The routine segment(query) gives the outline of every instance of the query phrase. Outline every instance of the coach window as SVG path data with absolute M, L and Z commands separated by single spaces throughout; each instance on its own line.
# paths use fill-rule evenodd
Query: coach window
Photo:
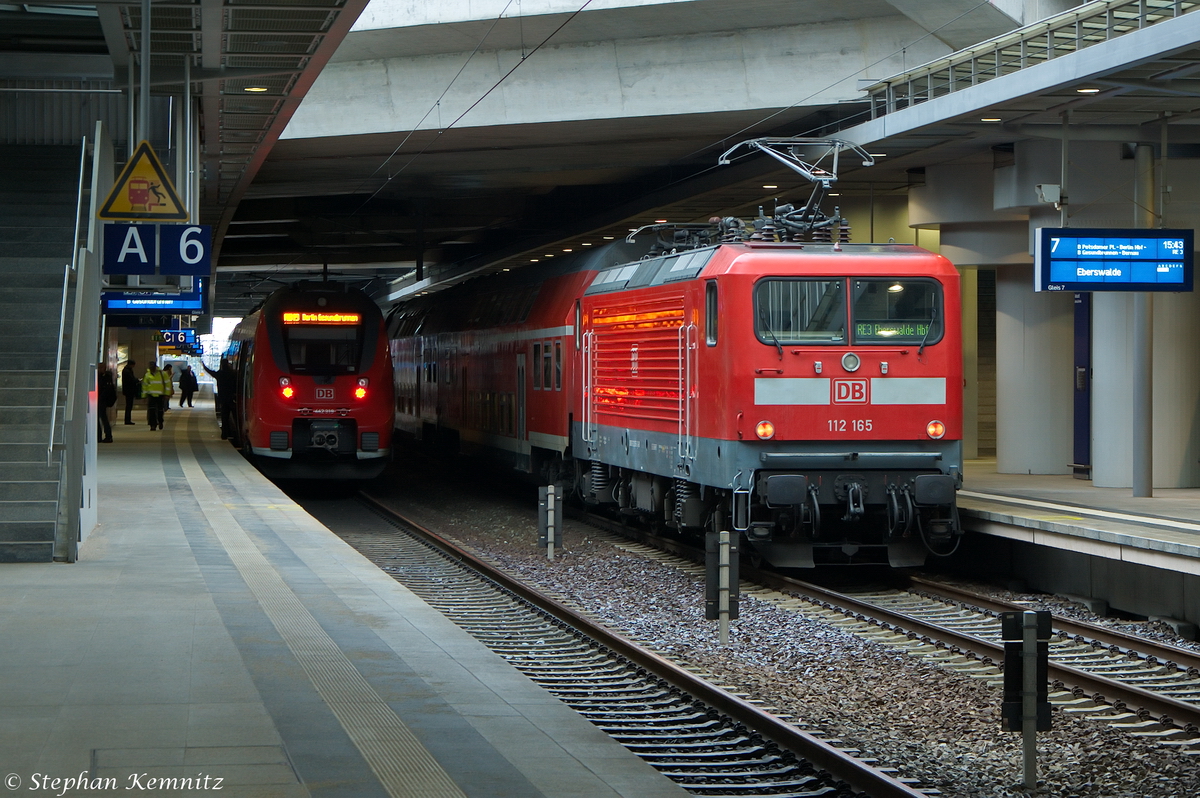
M 832 344 L 846 342 L 846 308 L 844 280 L 790 279 L 767 278 L 756 284 L 754 296 L 756 335 L 761 342 L 778 347 L 784 344 Z
M 717 345 L 718 325 L 718 321 L 717 284 L 715 280 L 709 280 L 706 285 L 706 345 L 713 346 Z
M 941 288 L 937 282 L 926 278 L 854 278 L 852 282 L 852 319 L 854 344 L 933 344 L 942 338 Z
M 534 343 L 532 357 L 532 372 L 533 386 L 534 390 L 540 390 L 542 386 L 541 374 L 541 370 L 540 366 L 542 345 L 539 343 Z
M 553 375 L 553 364 L 551 348 L 551 343 L 548 341 L 544 343 L 542 364 L 543 378 L 543 384 L 546 390 L 550 390 L 552 385 Z
M 562 390 L 562 342 L 557 340 L 554 342 L 554 369 L 555 383 L 554 381 L 555 390 Z

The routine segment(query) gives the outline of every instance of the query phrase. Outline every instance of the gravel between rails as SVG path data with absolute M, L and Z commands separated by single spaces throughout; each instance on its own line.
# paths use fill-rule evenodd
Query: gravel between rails
M 717 680 L 836 738 L 906 777 L 912 776 L 950 796 L 999 798 L 1030 795 L 1094 798 L 1191 798 L 1200 795 L 1200 757 L 1182 755 L 1106 725 L 1055 711 L 1052 731 L 1038 735 L 1040 789 L 1034 794 L 1021 789 L 1022 761 L 1020 735 L 999 730 L 1000 690 L 983 682 L 865 640 L 750 596 L 742 596 L 740 619 L 732 623 L 729 647 L 718 645 L 716 623 L 703 620 L 703 580 L 661 563 L 616 548 L 597 530 L 569 520 L 564 527 L 564 544 L 551 563 L 536 546 L 536 498 L 528 489 L 516 495 L 508 484 L 493 489 L 481 483 L 479 473 L 423 463 L 399 470 L 369 492 L 433 530 L 465 545 L 548 593 L 563 596 L 605 624 L 680 661 L 713 674 Z

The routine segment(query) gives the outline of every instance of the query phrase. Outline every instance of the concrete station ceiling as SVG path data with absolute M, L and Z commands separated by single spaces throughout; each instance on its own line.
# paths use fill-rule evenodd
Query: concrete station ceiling
M 478 41 L 484 26 L 431 27 L 390 35 L 375 30 L 346 34 L 365 0 L 174 0 L 154 4 L 154 83 L 164 91 L 178 93 L 183 56 L 193 58 L 193 78 L 203 82 L 204 187 L 202 217 L 221 233 L 214 314 L 240 316 L 281 283 L 322 274 L 368 286 L 383 296 L 421 260 L 429 276 L 441 279 L 520 265 L 542 247 L 624 234 L 627 229 L 662 218 L 694 222 L 715 215 L 751 216 L 778 196 L 798 201 L 808 194 L 800 179 L 760 154 L 717 168 L 718 154 L 741 139 L 765 135 L 842 135 L 886 154 L 869 170 L 845 160 L 840 192 L 903 193 L 926 166 L 985 156 L 1024 137 L 1055 134 L 1063 110 L 1070 109 L 1072 130 L 1158 141 L 1157 123 L 1170 111 L 1171 142 L 1200 144 L 1191 132 L 1200 130 L 1200 37 L 1166 38 L 1160 47 L 1095 47 L 1062 55 L 1058 73 L 1040 66 L 872 119 L 868 94 L 854 92 L 843 102 L 703 113 L 374 133 L 353 136 L 281 138 L 284 127 L 325 64 L 446 49 L 438 35 Z M 140 3 L 59 4 L 55 6 L 0 6 L 0 49 L 32 62 L 58 55 L 108 53 L 114 65 L 114 84 L 122 87 L 127 63 L 139 47 Z M 725 15 L 775 22 L 829 14 L 829 3 L 714 0 L 685 24 L 706 31 Z M 543 39 L 570 15 L 548 15 L 532 23 L 506 20 L 491 32 L 505 46 Z M 554 35 L 578 42 L 604 36 L 616 18 L 598 12 L 569 23 Z M 647 5 L 638 24 L 649 35 L 684 24 L 665 6 Z M 864 0 L 836 5 L 837 14 L 852 19 L 891 12 L 904 3 Z M 953 47 L 981 38 L 978 29 L 947 37 Z M 780 98 L 790 101 L 786 74 L 780 76 Z M 1192 3 L 1167 4 L 1190 12 Z

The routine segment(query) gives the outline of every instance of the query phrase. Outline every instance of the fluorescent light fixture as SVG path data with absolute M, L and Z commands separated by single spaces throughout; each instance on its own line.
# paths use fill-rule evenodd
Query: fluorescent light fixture
M 987 117 L 979 119 L 982 122 L 993 123 L 1002 122 L 1001 118 L 995 117 Z
M 767 189 L 776 189 L 779 187 L 776 185 L 763 185 L 762 188 Z
M 268 91 L 268 87 L 245 87 L 243 91 L 252 92 L 264 92 Z
M 1076 89 L 1077 93 L 1086 94 L 1096 94 L 1100 92 L 1100 88 L 1089 87 L 1083 88 Z

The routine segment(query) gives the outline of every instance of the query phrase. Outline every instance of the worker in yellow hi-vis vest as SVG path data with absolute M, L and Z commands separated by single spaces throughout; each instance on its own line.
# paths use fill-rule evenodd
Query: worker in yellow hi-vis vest
M 172 390 L 170 379 L 166 372 L 159 369 L 157 363 L 151 362 L 147 371 L 142 379 L 142 395 L 147 398 L 148 421 L 152 431 L 162 429 L 164 421 L 164 403 Z

